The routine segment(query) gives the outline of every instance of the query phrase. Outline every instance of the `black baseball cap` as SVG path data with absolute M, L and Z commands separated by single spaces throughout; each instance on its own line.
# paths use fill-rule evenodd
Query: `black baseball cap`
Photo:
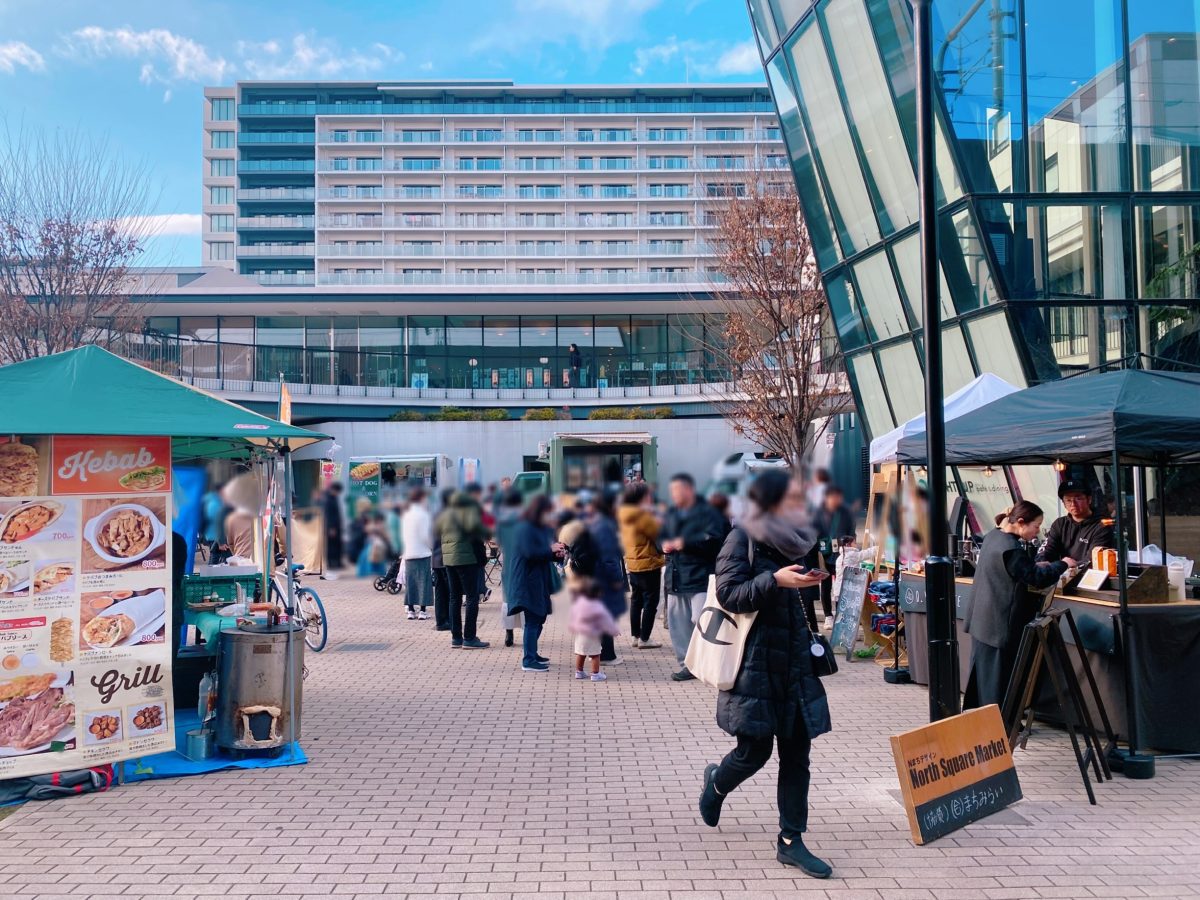
M 1058 496 L 1060 500 L 1070 493 L 1079 493 L 1091 497 L 1091 490 L 1085 485 L 1083 481 L 1075 479 L 1067 479 L 1060 484 L 1058 490 Z

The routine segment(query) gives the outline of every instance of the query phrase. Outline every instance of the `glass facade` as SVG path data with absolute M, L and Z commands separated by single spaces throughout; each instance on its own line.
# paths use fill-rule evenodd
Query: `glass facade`
M 1161 367 L 1200 367 L 1200 4 L 1195 0 L 987 0 L 933 0 L 941 327 L 947 392 L 988 371 L 1020 387 L 1143 353 Z M 922 329 L 917 226 L 915 83 L 911 6 L 907 0 L 747 0 L 779 121 L 859 409 L 872 437 L 922 412 Z
M 720 321 L 716 315 L 609 314 L 514 316 L 473 315 L 353 316 L 156 316 L 149 319 L 143 339 L 147 357 L 178 363 L 193 377 L 269 382 L 283 376 L 292 383 L 372 387 L 511 389 L 654 387 L 719 382 L 728 378 L 712 348 L 720 341 Z M 571 364 L 571 345 L 579 351 L 581 365 L 577 376 Z

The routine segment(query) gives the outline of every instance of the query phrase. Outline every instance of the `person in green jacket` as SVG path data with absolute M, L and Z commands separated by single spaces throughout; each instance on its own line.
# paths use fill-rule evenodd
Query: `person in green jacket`
M 453 495 L 447 510 L 438 518 L 442 557 L 447 572 L 450 589 L 451 648 L 483 649 L 490 645 L 477 637 L 477 625 L 485 542 L 491 537 L 491 532 L 483 523 L 482 508 L 477 497 L 477 486 L 469 485 L 466 489 Z

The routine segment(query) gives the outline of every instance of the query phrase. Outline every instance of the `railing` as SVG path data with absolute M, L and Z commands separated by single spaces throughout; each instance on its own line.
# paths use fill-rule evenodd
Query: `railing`
M 678 114 L 705 113 L 775 113 L 774 105 L 768 100 L 638 100 L 621 98 L 595 101 L 579 100 L 555 102 L 531 101 L 461 101 L 450 103 L 400 102 L 385 103 L 377 101 L 322 103 L 311 101 L 242 103 L 238 105 L 238 115 L 243 117 L 262 116 L 365 115 L 377 116 L 396 115 L 551 115 L 584 114 L 588 115 L 673 113 Z
M 689 270 L 681 272 L 584 273 L 580 272 L 530 273 L 367 273 L 357 272 L 316 274 L 317 286 L 448 286 L 615 285 L 671 285 L 678 284 L 701 285 L 724 280 L 719 274 Z M 291 284 L 296 282 L 261 281 L 263 277 L 275 278 L 274 274 L 260 277 L 260 284 Z
M 263 187 L 259 188 L 239 189 L 236 194 L 239 201 L 262 201 L 273 200 L 314 201 L 316 197 L 316 189 L 312 187 Z
M 316 136 L 315 132 L 297 132 L 293 131 L 283 132 L 249 132 L 241 131 L 238 136 L 238 145 L 305 144 L 311 144 L 315 143 Z
M 647 256 L 704 256 L 713 254 L 708 244 L 693 245 L 687 242 L 682 245 L 631 244 L 621 247 L 589 247 L 576 244 L 566 244 L 556 247 L 501 244 L 497 246 L 446 246 L 440 243 L 425 244 L 377 244 L 365 247 L 322 244 L 319 248 L 320 256 L 379 257 L 409 257 L 414 256 L 447 258 L 466 257 L 610 257 Z M 312 244 L 302 245 L 312 248 Z
M 238 217 L 237 222 L 238 229 L 274 229 L 285 228 L 312 229 L 314 225 L 314 215 L 299 215 L 297 216 L 268 216 Z
M 686 200 L 705 199 L 690 189 L 671 193 L 647 189 L 644 193 L 633 189 L 620 193 L 610 193 L 564 188 L 552 194 L 497 190 L 465 192 L 460 188 L 451 193 L 445 192 L 439 187 L 432 186 L 417 188 L 374 188 L 365 193 L 354 193 L 325 188 L 318 190 L 317 197 L 322 200 L 440 200 L 444 199 L 467 200 L 511 200 L 552 201 L 572 199 L 605 201 L 638 199 L 645 200 Z
M 237 256 L 242 257 L 313 257 L 315 249 L 315 244 L 310 242 L 283 245 L 259 244 L 241 245 L 237 247 Z
M 565 229 L 622 228 L 711 228 L 717 225 L 715 217 L 706 220 L 694 221 L 687 213 L 676 215 L 631 217 L 619 220 L 591 217 L 564 216 L 560 221 L 527 222 L 515 217 L 498 217 L 486 220 L 443 222 L 440 215 L 423 218 L 394 217 L 378 215 L 371 219 L 342 220 L 335 215 L 320 216 L 317 222 L 322 229 L 428 229 L 441 230 L 446 229 L 507 228 L 561 230 Z
M 315 160 L 307 159 L 285 159 L 281 160 L 239 160 L 238 165 L 238 173 L 287 172 L 296 173 L 313 173 L 315 169 Z
M 315 276 L 312 272 L 294 273 L 258 273 L 253 276 L 261 286 L 313 286 L 317 283 Z
M 416 138 L 403 132 L 388 132 L 383 138 L 361 138 L 350 132 L 348 136 L 335 138 L 332 130 L 318 133 L 318 143 L 339 145 L 352 144 L 401 144 L 436 143 L 469 146 L 485 146 L 503 144 L 515 144 L 523 146 L 561 144 L 605 145 L 639 143 L 662 144 L 727 143 L 783 143 L 780 135 L 764 130 L 744 129 L 741 137 L 711 138 L 702 132 L 681 137 L 651 137 L 649 130 L 633 131 L 630 135 L 616 138 L 581 137 L 577 131 L 553 137 L 523 137 L 513 131 L 500 132 L 496 137 L 486 139 L 462 138 L 456 133 L 444 134 L 437 138 Z

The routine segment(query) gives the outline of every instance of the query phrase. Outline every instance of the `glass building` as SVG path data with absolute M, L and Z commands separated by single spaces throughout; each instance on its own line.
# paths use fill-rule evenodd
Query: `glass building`
M 990 371 L 1021 387 L 1143 352 L 1160 367 L 1200 365 L 1200 3 L 1195 0 L 934 0 L 934 24 L 940 309 L 947 393 Z M 923 411 L 913 39 L 909 0 L 749 0 L 748 5 L 859 410 L 873 437 Z

